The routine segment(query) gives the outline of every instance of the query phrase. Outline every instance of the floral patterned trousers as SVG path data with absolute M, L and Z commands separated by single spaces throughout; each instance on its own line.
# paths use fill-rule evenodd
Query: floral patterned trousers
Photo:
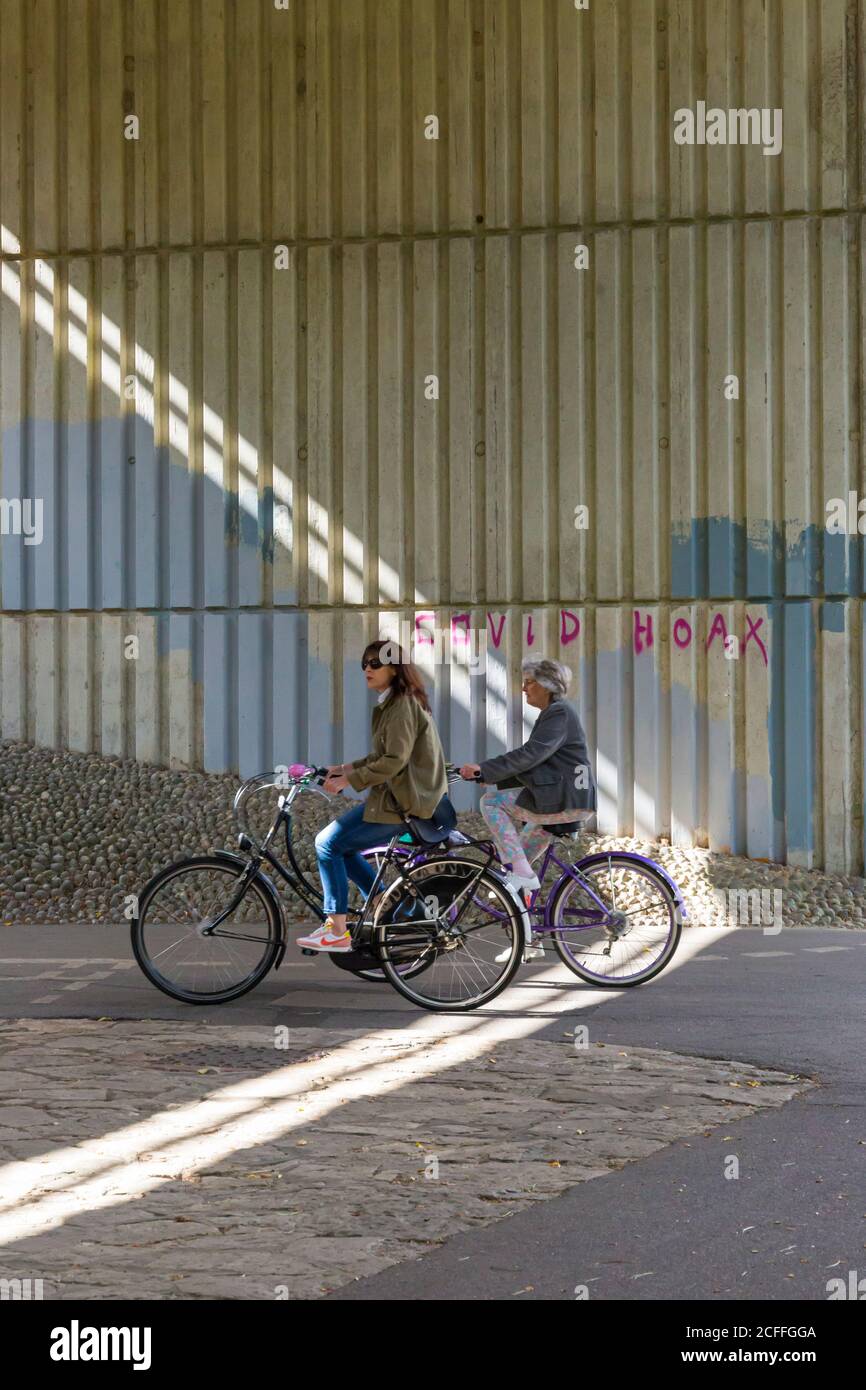
M 481 797 L 480 806 L 481 813 L 491 832 L 502 859 L 511 862 L 514 873 L 522 877 L 531 877 L 534 871 L 530 864 L 541 855 L 551 838 L 532 814 L 515 805 L 521 789 L 500 790 L 490 787 Z M 548 822 L 558 819 L 558 814 L 545 817 Z M 577 813 L 569 812 L 569 819 L 574 820 Z

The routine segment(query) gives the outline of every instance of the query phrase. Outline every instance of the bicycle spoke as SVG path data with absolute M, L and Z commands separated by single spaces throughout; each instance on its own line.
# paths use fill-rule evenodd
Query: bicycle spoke
M 154 889 L 137 921 L 140 958 L 155 982 L 177 996 L 210 997 L 241 992 L 248 981 L 256 978 L 276 945 L 263 891 L 254 881 L 218 930 L 202 934 L 197 927 L 216 918 L 229 907 L 239 890 L 239 873 L 232 864 L 193 863 L 179 867 Z
M 523 929 L 504 887 L 476 861 L 449 858 L 442 861 L 426 860 L 423 865 L 407 874 L 407 881 L 422 900 L 436 902 L 436 919 L 429 924 L 434 940 L 427 949 L 430 958 L 421 974 L 395 986 L 415 1002 L 427 1007 L 471 1008 L 498 992 L 516 967 L 515 938 Z M 395 959 L 400 955 L 401 931 L 394 923 L 383 926 L 392 985 Z
M 557 895 L 554 943 L 562 959 L 581 975 L 607 983 L 634 982 L 657 971 L 675 946 L 679 930 L 675 900 L 666 884 L 641 861 L 627 856 L 608 855 L 603 862 L 571 876 Z M 589 899 L 592 894 L 606 905 L 602 915 L 597 904 L 585 909 L 579 899 Z

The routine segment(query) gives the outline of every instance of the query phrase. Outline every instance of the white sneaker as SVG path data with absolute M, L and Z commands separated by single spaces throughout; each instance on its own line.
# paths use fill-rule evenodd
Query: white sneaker
M 524 963 L 534 959 L 543 958 L 545 953 L 540 937 L 533 937 L 531 945 L 525 947 L 522 958 Z M 511 952 L 511 948 L 506 948 L 494 958 L 496 963 L 504 963 L 510 958 Z
M 535 874 L 525 877 L 518 875 L 512 871 L 506 873 L 506 881 L 519 892 L 527 894 L 540 888 L 540 882 Z
M 334 934 L 332 921 L 329 917 L 323 925 L 305 937 L 298 938 L 296 943 L 301 949 L 334 953 L 352 950 L 352 942 L 350 933 L 347 929 L 341 934 Z

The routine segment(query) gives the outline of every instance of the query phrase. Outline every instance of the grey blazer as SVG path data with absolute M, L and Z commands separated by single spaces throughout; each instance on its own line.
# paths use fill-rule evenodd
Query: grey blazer
M 585 736 L 576 711 L 569 703 L 558 697 L 553 697 L 548 707 L 539 714 L 529 739 L 523 746 L 481 763 L 481 780 L 505 788 L 524 787 L 516 803 L 524 809 L 542 814 L 572 809 L 585 812 L 597 810 L 596 785 L 589 759 Z

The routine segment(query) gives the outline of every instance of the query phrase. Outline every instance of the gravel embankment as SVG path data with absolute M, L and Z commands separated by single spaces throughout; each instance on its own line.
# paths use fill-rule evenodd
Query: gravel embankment
M 16 742 L 0 743 L 0 920 L 5 924 L 122 920 L 124 898 L 139 891 L 156 869 L 187 855 L 235 845 L 236 835 L 230 806 L 239 781 L 235 776 L 176 771 L 120 759 L 47 750 Z M 780 905 L 784 926 L 831 926 L 858 928 L 866 925 L 866 879 L 753 862 L 745 858 L 608 836 L 586 836 L 585 849 L 629 848 L 658 860 L 681 886 L 692 925 L 715 925 L 725 922 L 727 894 L 733 890 L 781 891 L 781 899 L 765 898 L 764 923 L 770 925 L 776 903 Z M 314 871 L 313 838 L 317 830 L 345 806 L 345 800 L 304 797 L 299 802 L 295 840 L 299 860 L 306 869 Z M 460 815 L 460 826 L 469 833 L 485 832 L 479 815 Z M 265 802 L 253 818 L 259 826 L 268 809 Z M 565 857 L 572 857 L 577 847 L 566 841 Z

